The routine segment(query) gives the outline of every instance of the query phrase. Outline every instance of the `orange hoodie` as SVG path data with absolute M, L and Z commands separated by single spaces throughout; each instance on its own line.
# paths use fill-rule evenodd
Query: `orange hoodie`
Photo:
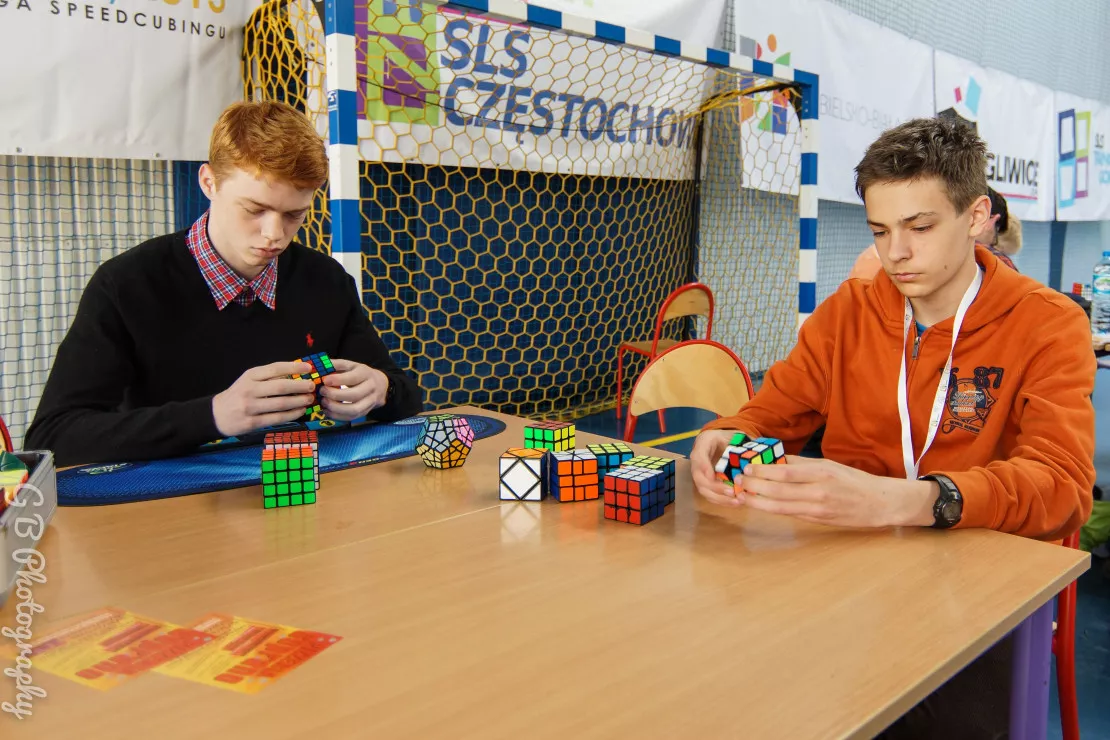
M 922 460 L 919 475 L 942 474 L 952 479 L 965 499 L 960 527 L 983 527 L 1044 540 L 1059 540 L 1080 528 L 1091 512 L 1094 480 L 1094 411 L 1091 400 L 1096 370 L 1088 318 L 1076 303 L 1030 278 L 1003 266 L 986 248 L 976 246 L 976 260 L 985 269 L 981 289 L 967 313 L 955 347 L 949 393 L 934 442 Z M 883 271 L 873 281 L 850 279 L 818 307 L 801 328 L 795 349 L 767 372 L 760 390 L 735 416 L 713 421 L 705 429 L 733 429 L 783 440 L 788 453 L 797 453 L 824 422 L 823 455 L 828 459 L 880 476 L 905 477 L 897 390 L 902 342 L 904 298 Z M 909 404 L 915 460 L 925 439 L 932 404 L 951 345 L 953 321 L 951 317 L 922 332 L 915 356 L 916 327 L 911 327 L 906 354 Z

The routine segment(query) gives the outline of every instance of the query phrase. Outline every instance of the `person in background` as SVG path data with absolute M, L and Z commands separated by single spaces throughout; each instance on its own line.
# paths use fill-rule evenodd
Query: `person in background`
M 1015 215 L 1010 215 L 1007 231 L 999 233 L 994 251 L 997 256 L 1004 261 L 1008 261 L 1011 266 L 1017 269 L 1011 259 L 1021 251 L 1023 244 L 1022 222 Z
M 1020 222 L 1009 214 L 1008 205 L 1004 197 L 988 185 L 988 193 L 991 203 L 991 216 L 986 226 L 976 239 L 977 243 L 984 245 L 997 257 L 1011 268 L 1017 269 L 1010 256 L 1020 251 L 1021 241 Z M 1014 223 L 1017 223 L 1015 235 Z

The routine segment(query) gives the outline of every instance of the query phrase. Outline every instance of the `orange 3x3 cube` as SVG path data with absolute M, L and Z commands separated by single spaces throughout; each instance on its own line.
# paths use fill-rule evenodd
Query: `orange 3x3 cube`
M 561 502 L 596 500 L 600 498 L 598 467 L 598 459 L 592 452 L 579 450 L 549 453 L 548 470 L 548 487 L 549 495 Z

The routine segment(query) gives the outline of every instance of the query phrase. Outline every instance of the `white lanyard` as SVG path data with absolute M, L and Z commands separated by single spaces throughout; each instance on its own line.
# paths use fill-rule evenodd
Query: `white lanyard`
M 913 312 L 909 300 L 905 299 L 903 342 L 898 392 L 904 466 L 907 479 L 916 480 L 918 476 L 919 465 L 934 440 L 948 393 L 950 375 L 956 341 L 967 310 L 976 296 L 982 281 L 982 272 L 976 264 L 975 277 L 962 298 L 954 318 L 952 333 L 952 346 L 937 389 L 932 408 L 926 439 L 920 455 L 915 461 L 913 454 L 912 432 L 910 422 L 908 403 L 906 362 L 905 358 L 910 326 L 913 319 Z

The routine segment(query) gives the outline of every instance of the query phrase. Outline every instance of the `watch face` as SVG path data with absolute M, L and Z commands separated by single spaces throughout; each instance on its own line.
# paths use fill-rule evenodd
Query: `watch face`
M 958 521 L 961 515 L 962 505 L 958 502 L 953 501 L 945 503 L 942 507 L 941 514 L 945 521 L 950 522 L 954 522 Z

